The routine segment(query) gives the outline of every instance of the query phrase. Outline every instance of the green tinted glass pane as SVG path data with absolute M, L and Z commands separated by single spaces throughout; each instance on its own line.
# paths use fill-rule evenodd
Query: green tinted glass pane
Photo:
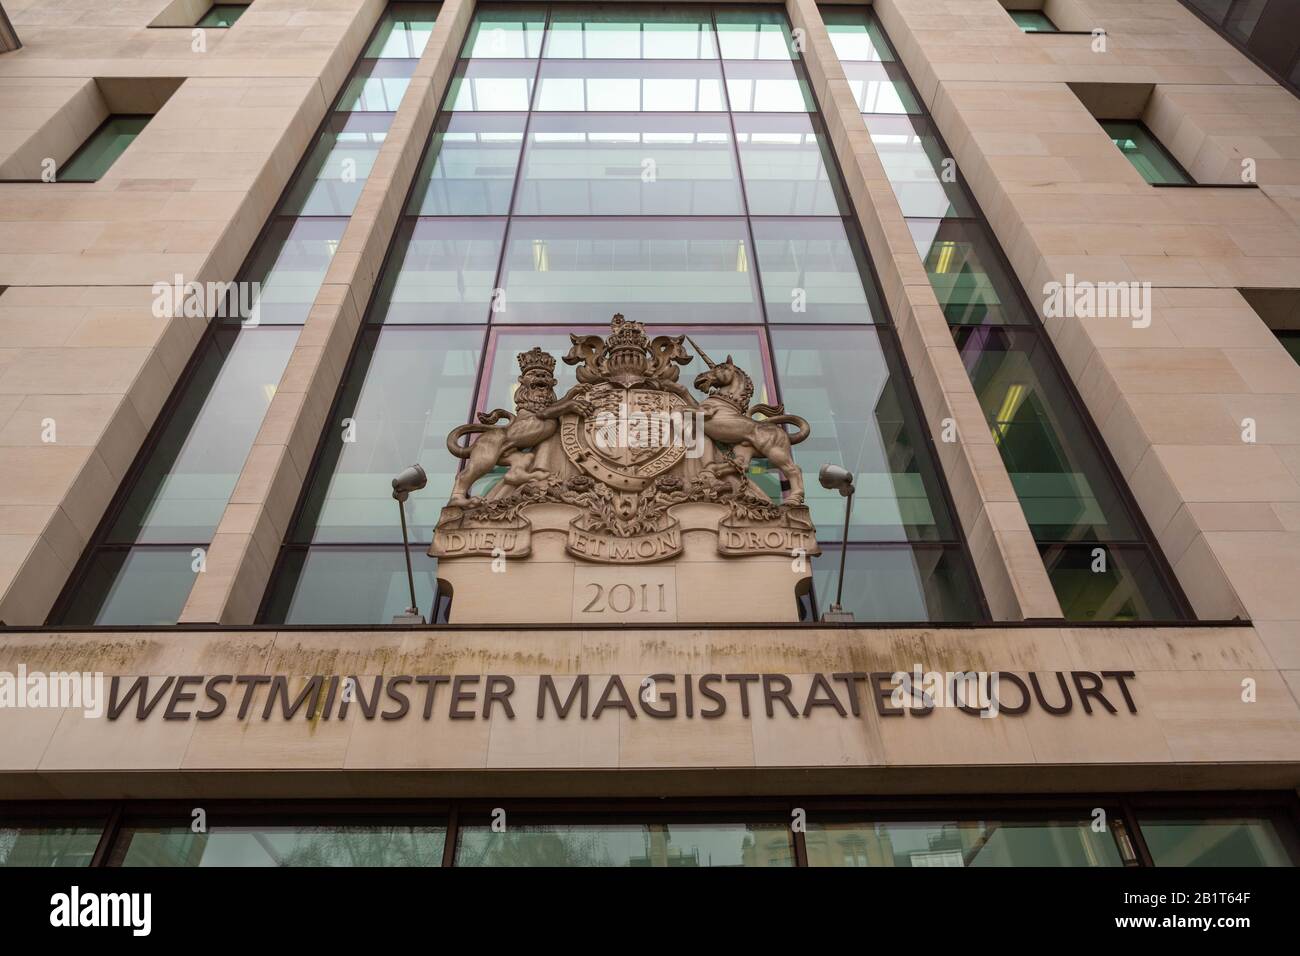
M 860 111 L 866 114 L 921 114 L 925 111 L 914 94 L 906 79 L 906 74 L 901 64 L 890 62 L 850 62 L 843 65 L 852 95 Z
M 82 867 L 89 866 L 102 832 L 103 827 L 84 820 L 57 825 L 41 823 L 28 824 L 0 821 L 0 868 L 13 867 L 31 868 L 42 867 Z
M 788 828 L 776 823 L 660 824 L 626 824 L 598 825 L 566 824 L 540 825 L 514 825 L 499 833 L 481 826 L 462 826 L 456 853 L 455 866 L 648 867 L 792 867 L 794 860 Z
M 1191 181 L 1158 142 L 1141 123 L 1125 121 L 1106 121 L 1101 124 L 1111 139 L 1148 183 L 1190 183 Z
M 107 539 L 115 543 L 207 544 L 214 533 L 291 354 L 299 330 L 266 328 L 243 331 L 221 329 L 209 338 L 192 376 L 183 386 L 177 403 Z
M 1031 331 L 989 327 L 953 329 L 957 345 L 1035 539 L 1042 542 L 1135 540 L 1136 531 L 1074 405 L 1069 399 L 1041 340 Z
M 1028 320 L 1011 280 L 1002 265 L 995 247 L 982 227 L 970 222 L 913 219 L 908 222 L 934 291 L 950 325 L 981 325 L 1026 324 Z
M 367 58 L 401 58 L 418 59 L 422 54 L 432 32 L 436 16 L 436 7 L 431 4 L 392 3 L 363 55 Z
M 482 329 L 430 329 L 390 326 L 366 331 L 348 371 L 332 429 L 327 429 L 325 442 L 301 516 L 290 539 L 296 542 L 401 543 L 398 509 L 391 496 L 391 478 L 413 462 L 422 465 L 429 479 L 427 488 L 407 501 L 406 514 L 411 540 L 429 540 L 443 504 L 448 497 L 459 461 L 446 450 L 446 435 L 469 419 L 484 336 Z
M 238 285 L 237 290 L 254 298 L 252 313 L 245 317 L 245 310 L 228 310 L 231 317 L 226 324 L 235 324 L 244 317 L 254 325 L 300 325 L 305 322 L 348 221 L 344 218 L 275 219 L 267 228 L 242 272 L 244 279 L 255 286 Z
M 1108 832 L 1094 832 L 1087 821 L 964 821 L 937 822 L 810 823 L 806 837 L 809 866 L 964 867 L 1114 867 L 1123 865 L 1113 836 Z
M 784 405 L 809 421 L 812 435 L 798 446 L 796 458 L 804 472 L 805 488 L 820 542 L 841 541 L 845 500 L 836 492 L 823 489 L 816 478 L 819 467 L 829 461 L 852 472 L 856 489 L 849 539 L 876 541 L 952 540 L 954 532 L 943 501 L 935 467 L 924 442 L 915 410 L 901 387 L 901 363 L 874 329 L 812 329 L 772 328 L 774 359 Z
M 973 216 L 975 212 L 955 180 L 956 166 L 949 163 L 953 175 L 946 175 L 945 156 L 927 118 L 910 116 L 866 115 L 864 119 L 904 216 L 939 218 Z
M 381 548 L 319 547 L 286 552 L 273 581 L 262 623 L 331 626 L 364 625 L 387 625 L 410 604 L 410 592 L 401 545 Z M 436 561 L 428 556 L 427 545 L 410 549 L 417 605 L 426 620 L 430 619 L 436 592 Z M 398 521 L 397 504 L 390 499 L 394 522 Z
M 811 116 L 803 114 L 764 114 L 751 113 L 733 115 L 749 210 L 752 215 L 778 215 L 839 216 L 848 210 L 839 176 L 835 171 L 824 132 Z
M 463 113 L 444 113 L 439 119 L 409 201 L 407 213 L 422 215 L 505 215 L 508 211 L 522 144 L 525 116 Z
M 58 622 L 63 624 L 113 626 L 175 625 L 193 586 L 196 573 L 194 569 L 195 556 L 190 545 L 177 548 L 141 548 L 126 550 L 99 550 L 92 556 L 69 605 Z
M 536 58 L 540 54 L 547 9 L 540 4 L 516 8 L 505 4 L 493 4 L 476 5 L 474 18 L 461 56 L 478 59 L 493 58 Z
M 110 117 L 55 174 L 60 182 L 93 182 L 101 178 L 147 125 L 152 116 L 146 115 L 123 115 Z
M 1282 821 L 1261 817 L 1178 818 L 1153 814 L 1139 816 L 1140 829 L 1156 866 L 1183 867 L 1287 867 L 1295 865 L 1282 835 L 1285 828 L 1293 843 L 1294 837 Z
M 981 616 L 973 584 L 956 547 L 913 547 L 906 545 L 871 545 L 850 548 L 846 557 L 842 609 L 853 613 L 855 621 L 902 623 L 941 621 L 958 622 L 979 620 Z M 835 600 L 839 583 L 840 545 L 821 543 L 822 554 L 812 559 L 815 617 L 820 618 Z
M 227 28 L 233 25 L 249 7 L 245 4 L 214 4 L 202 18 L 197 22 L 196 26 L 201 27 Z
M 680 321 L 686 315 L 712 322 L 761 322 L 744 219 L 697 219 L 677 220 L 517 219 L 512 223 L 503 266 L 504 314 L 497 313 L 496 321 L 606 325 L 617 311 L 643 323 Z
M 698 8 L 681 8 L 663 7 L 640 9 L 623 9 L 611 4 L 554 9 L 547 31 L 548 36 L 545 52 L 547 58 L 593 59 L 604 58 L 629 59 L 689 59 L 716 58 L 717 54 L 709 12 Z
M 815 112 L 816 110 L 808 84 L 799 65 L 789 61 L 757 61 L 736 60 L 727 63 L 725 70 L 727 98 L 732 112 Z
M 489 60 L 458 60 L 443 108 L 458 111 L 529 111 L 537 65 L 524 61 L 499 61 Z
M 534 116 L 530 129 L 529 142 L 514 212 L 518 215 L 741 215 L 744 209 L 728 118 L 706 114 L 609 116 L 581 113 Z
M 536 109 L 540 111 L 644 112 L 718 112 L 726 110 L 720 64 L 716 61 L 701 60 L 679 61 L 639 60 L 630 61 L 574 60 L 544 60 L 539 79 Z
M 1013 10 L 1008 12 L 1016 24 L 1024 32 L 1059 32 L 1056 26 L 1043 11 L 1031 10 Z
M 860 244 L 847 233 L 842 218 L 755 220 L 751 223 L 769 321 L 800 322 L 871 323 L 878 312 L 867 292 L 867 257 Z
M 1169 595 L 1160 582 L 1154 560 L 1146 547 L 1086 544 L 1070 546 L 1060 545 L 1040 546 L 1044 562 L 1066 619 L 1082 621 L 1148 621 L 1177 619 L 1178 613 Z
M 1283 346 L 1295 361 L 1300 364 L 1300 331 L 1280 331 L 1276 333 L 1277 337 Z
M 493 219 L 410 219 L 401 224 L 367 320 L 373 323 L 484 323 L 493 308 L 500 317 L 511 302 L 509 298 L 492 297 L 505 221 Z
M 888 40 L 870 12 L 862 9 L 848 9 L 837 7 L 822 7 L 820 11 L 837 56 L 842 61 L 893 61 L 895 57 Z
M 409 83 L 409 79 L 417 61 L 408 59 L 375 59 L 359 61 L 341 95 L 335 109 L 339 112 L 396 112 Z
M 329 826 L 210 827 L 207 833 L 192 833 L 189 827 L 128 827 L 122 837 L 127 843 L 119 865 L 131 867 L 406 867 L 441 866 L 446 830 L 441 826 Z
M 278 211 L 285 215 L 322 216 L 349 216 L 355 207 L 392 120 L 389 114 L 336 114 L 327 121 L 326 128 L 315 143 Z
M 734 9 L 723 6 L 715 10 L 719 47 L 723 58 L 733 60 L 789 60 L 799 58 L 785 14 L 779 10 Z

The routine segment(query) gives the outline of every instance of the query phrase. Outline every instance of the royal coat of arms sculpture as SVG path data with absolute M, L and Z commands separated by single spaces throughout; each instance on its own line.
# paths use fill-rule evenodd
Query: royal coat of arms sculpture
M 531 557 L 538 537 L 553 541 L 546 558 L 555 562 L 560 538 L 565 558 L 575 564 L 646 565 L 682 558 L 704 560 L 709 552 L 716 558 L 782 557 L 798 564 L 819 552 L 792 447 L 810 436 L 809 423 L 779 406 L 752 404 L 754 382 L 730 357 L 716 363 L 685 335 L 647 337 L 642 324 L 614 315 L 608 336 L 574 334 L 564 362 L 575 367 L 577 384 L 557 399 L 554 357 L 538 348 L 520 354 L 514 413 L 499 408 L 479 415 L 477 423 L 454 428 L 447 440 L 448 451 L 465 461 L 436 527 L 430 554 L 439 558 L 440 579 L 459 557 L 510 562 Z M 750 462 L 762 458 L 786 479 L 785 499 L 777 503 L 753 480 Z M 699 399 L 678 381 L 681 367 L 694 363 L 696 354 L 706 367 L 693 380 Z M 481 496 L 473 495 L 474 484 L 496 472 L 501 477 Z

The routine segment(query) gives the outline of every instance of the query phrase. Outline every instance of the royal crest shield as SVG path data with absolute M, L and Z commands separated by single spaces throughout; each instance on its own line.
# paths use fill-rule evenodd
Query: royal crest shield
M 607 382 L 592 387 L 584 396 L 593 409 L 590 415 L 569 414 L 562 418 L 561 441 L 564 452 L 571 462 L 591 477 L 621 491 L 636 492 L 643 491 L 653 479 L 673 468 L 693 445 L 694 414 L 685 401 L 675 392 L 644 387 L 626 387 Z

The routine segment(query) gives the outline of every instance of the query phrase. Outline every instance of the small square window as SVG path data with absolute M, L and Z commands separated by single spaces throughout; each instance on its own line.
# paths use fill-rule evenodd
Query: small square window
M 1024 33 L 1042 32 L 1047 33 L 1060 32 L 1058 28 L 1046 14 L 1040 10 L 1011 10 L 1007 12 Z
M 248 4 L 214 4 L 194 26 L 210 28 L 229 28 L 238 20 L 247 9 Z
M 147 115 L 113 115 L 107 119 L 57 172 L 57 180 L 61 182 L 93 182 L 99 180 L 130 145 L 147 124 L 151 117 Z
M 1141 122 L 1127 120 L 1100 121 L 1102 126 L 1115 144 L 1149 184 L 1191 184 L 1193 180 Z

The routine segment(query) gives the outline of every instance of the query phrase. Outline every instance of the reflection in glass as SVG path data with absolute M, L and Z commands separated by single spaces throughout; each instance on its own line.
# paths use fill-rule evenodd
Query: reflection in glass
M 655 115 L 609 116 L 582 114 L 539 114 L 533 117 L 515 211 L 516 215 L 742 215 L 744 210 L 727 117 L 704 115 Z
M 1104 548 L 1094 544 L 1072 545 L 1053 544 L 1039 546 L 1047 572 L 1067 620 L 1096 621 L 1145 621 L 1174 619 L 1178 614 L 1161 582 L 1155 563 L 1148 547 L 1141 545 L 1128 546 L 1108 544 Z
M 544 60 L 540 74 L 536 109 L 540 111 L 644 112 L 678 112 L 725 111 L 720 64 L 715 61 L 700 60 L 684 61 L 616 61 Z
M 718 57 L 708 10 L 685 7 L 628 8 L 611 4 L 594 4 L 570 8 L 558 7 L 553 10 L 547 33 L 546 57 L 577 59 L 697 59 Z
M 1099 541 L 1136 539 L 1136 531 L 1118 497 L 1117 490 L 1086 436 L 1086 429 L 1049 362 L 1044 346 L 1030 330 L 961 327 L 953 330 L 957 346 L 1035 538 L 1040 541 Z
M 414 186 L 407 209 L 409 215 L 506 215 L 508 211 L 522 144 L 525 116 L 510 114 L 443 113 L 439 118 Z
M 196 22 L 195 27 L 228 28 L 239 19 L 248 8 L 249 4 L 215 4 Z
M 217 329 L 203 346 L 204 350 L 160 436 L 108 536 L 109 543 L 152 543 L 207 544 L 219 521 L 289 359 L 299 330 L 269 328 L 244 331 Z
M 1286 846 L 1295 844 L 1295 833 L 1279 819 L 1245 816 L 1231 816 L 1200 818 L 1152 815 L 1139 818 L 1141 832 L 1155 865 L 1173 867 L 1287 867 L 1296 865 Z
M 421 464 L 429 478 L 427 489 L 407 500 L 406 514 L 411 540 L 429 540 L 442 506 L 448 497 L 459 461 L 446 450 L 446 435 L 469 419 L 483 342 L 483 329 L 425 329 L 390 325 L 366 330 L 346 376 L 334 420 L 352 423 L 346 434 L 341 426 L 328 429 L 301 514 L 288 540 L 303 543 L 400 543 L 402 539 L 390 483 L 392 476 L 412 463 Z
M 842 61 L 894 61 L 895 57 L 891 46 L 873 17 L 867 10 L 836 7 L 821 7 L 820 13 L 838 58 Z
M 460 828 L 455 866 L 648 867 L 776 867 L 793 866 L 793 853 L 788 828 L 778 823 L 736 823 L 700 824 L 659 823 L 641 824 L 628 822 L 602 825 L 567 824 L 513 825 L 500 833 L 487 826 L 467 826 Z
M 944 181 L 941 177 L 946 159 L 927 118 L 912 116 L 866 115 L 864 119 L 879 157 L 905 217 L 927 217 L 931 218 L 968 217 L 976 214 L 955 180 L 955 166 L 952 181 Z
M 808 84 L 799 67 L 793 61 L 755 61 L 735 60 L 727 63 L 725 67 L 727 95 L 731 111 L 738 112 L 816 112 Z
M 901 388 L 900 364 L 874 329 L 832 330 L 828 329 L 772 328 L 774 359 L 784 405 L 809 421 L 813 434 L 797 448 L 797 458 L 804 472 L 809 504 L 820 542 L 841 540 L 845 499 L 819 485 L 816 474 L 823 463 L 833 462 L 852 472 L 856 489 L 850 526 L 850 540 L 888 541 L 951 540 L 955 533 L 941 496 L 936 467 L 922 438 L 921 425 Z
M 805 114 L 765 114 L 750 113 L 733 115 L 750 215 L 838 216 L 848 211 L 839 177 L 830 158 L 830 148 L 821 125 Z
M 1107 831 L 1095 832 L 1087 821 L 990 821 L 962 820 L 937 822 L 810 823 L 806 837 L 809 866 L 877 867 L 1115 867 L 1123 865 L 1114 837 Z
M 528 111 L 531 104 L 536 65 L 526 61 L 502 61 L 490 60 L 460 60 L 456 65 L 443 106 L 443 110 L 466 111 Z
M 490 309 L 503 310 L 510 300 L 492 297 L 505 221 L 496 219 L 409 219 L 401 224 L 367 320 L 373 323 L 481 323 L 487 320 Z
M 93 182 L 100 179 L 146 126 L 152 117 L 148 115 L 115 115 L 108 118 L 60 169 L 55 170 L 59 182 Z
M 129 867 L 381 867 L 441 866 L 446 833 L 443 826 L 388 825 L 384 826 L 324 825 L 320 826 L 211 826 L 206 833 L 193 833 L 189 827 L 127 827 L 122 834 L 125 847 L 114 852 L 119 865 Z
M 981 616 L 971 579 L 957 546 L 920 546 L 878 544 L 850 546 L 846 560 L 842 608 L 853 613 L 856 621 L 899 623 L 939 621 L 967 622 L 980 620 Z M 835 599 L 839 579 L 840 545 L 821 542 L 822 555 L 812 559 L 813 581 L 816 603 L 812 618 L 819 619 Z
M 279 210 L 280 214 L 310 216 L 351 216 L 393 119 L 386 113 L 366 113 L 346 114 L 334 113 L 329 118 L 323 131 L 316 141 Z
M 344 218 L 316 218 L 282 219 L 276 218 L 267 228 L 245 266 L 242 277 L 247 281 L 260 283 L 260 294 L 256 299 L 256 325 L 300 325 L 305 322 L 348 221 Z M 240 318 L 231 309 L 225 324 L 238 324 Z
M 868 299 L 864 277 L 867 264 L 865 250 L 847 235 L 843 219 L 753 219 L 751 223 L 769 321 L 857 323 L 872 323 L 874 310 Z
M 693 316 L 710 322 L 760 322 L 762 316 L 756 299 L 744 219 L 626 220 L 557 219 L 545 220 L 516 219 L 512 222 L 503 266 L 504 314 L 497 313 L 495 321 L 566 324 L 606 324 L 616 311 L 647 323 L 680 321 Z
M 378 29 L 362 55 L 367 58 L 399 58 L 418 59 L 426 47 L 435 22 L 437 7 L 431 4 L 401 3 L 390 3 Z
M 1042 10 L 1010 10 L 1009 13 L 1015 23 L 1024 33 L 1045 32 L 1059 32 L 1058 28 Z
M 410 604 L 410 592 L 402 549 L 400 545 L 383 547 L 317 547 L 285 550 L 271 586 L 261 623 L 333 626 L 387 625 Z M 410 548 L 417 605 L 426 618 L 432 620 L 436 591 L 436 561 L 427 555 L 427 544 Z M 390 500 L 394 522 L 398 521 L 395 502 Z
M 907 82 L 905 72 L 901 64 L 892 62 L 849 62 L 842 64 L 852 94 L 860 112 L 871 114 L 921 114 L 923 110 Z
M 98 549 L 88 561 L 70 602 L 59 618 L 58 623 L 69 625 L 129 626 L 172 625 L 176 623 L 193 586 L 196 574 L 194 550 L 188 545 L 177 547 L 159 547 L 124 549 Z
M 987 234 L 982 227 L 972 222 L 911 219 L 908 224 L 937 298 L 950 325 L 978 325 L 1027 324 L 1027 319 L 1014 288 Z
M 750 8 L 731 8 L 721 5 L 715 12 L 719 45 L 723 59 L 740 60 L 789 60 L 798 58 L 784 11 L 780 9 L 759 10 Z
M 102 825 L 86 820 L 77 820 L 57 824 L 43 823 L 27 824 L 15 821 L 0 821 L 0 868 L 15 867 L 31 868 L 40 867 L 89 867 L 103 829 Z
M 357 64 L 335 108 L 337 112 L 395 112 L 409 84 L 409 80 L 417 61 L 408 59 L 377 59 L 372 61 L 362 60 Z
M 478 59 L 499 58 L 537 58 L 541 50 L 547 8 L 537 4 L 515 7 L 505 4 L 476 4 L 475 14 L 461 57 Z
M 1142 123 L 1129 121 L 1102 121 L 1102 126 L 1115 144 L 1148 183 L 1162 184 L 1177 183 L 1185 184 L 1192 182 L 1164 148 Z

